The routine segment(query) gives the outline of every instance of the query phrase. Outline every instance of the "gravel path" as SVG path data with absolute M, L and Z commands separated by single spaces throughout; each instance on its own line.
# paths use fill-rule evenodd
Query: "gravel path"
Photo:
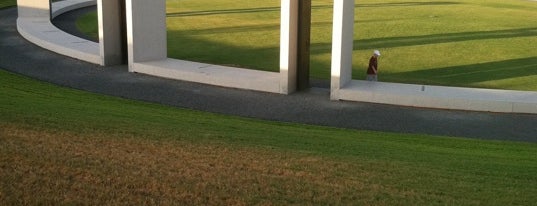
M 306 92 L 300 92 L 290 95 L 282 95 L 224 88 L 194 83 L 166 79 L 128 72 L 126 66 L 103 67 L 65 57 L 43 49 L 24 40 L 16 31 L 16 8 L 0 9 L 0 68 L 37 79 L 63 86 L 102 94 L 196 110 L 268 120 L 299 123 L 365 130 L 438 135 L 486 139 L 537 142 L 537 115 L 505 114 L 426 109 L 364 103 L 337 101 L 329 101 L 329 89 L 316 87 Z M 63 23 L 56 22 L 60 27 L 73 21 L 63 21 Z M 70 13 L 60 19 L 71 18 Z

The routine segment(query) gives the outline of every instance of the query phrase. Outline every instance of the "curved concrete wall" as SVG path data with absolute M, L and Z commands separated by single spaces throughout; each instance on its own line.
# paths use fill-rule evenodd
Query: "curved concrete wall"
M 51 6 L 52 6 L 51 11 L 51 19 L 53 19 L 62 14 L 70 11 L 74 10 L 91 6 L 96 6 L 98 1 L 94 0 L 67 0 L 63 1 L 53 2 Z
M 69 34 L 57 28 L 51 23 L 50 19 L 68 11 L 97 4 L 94 0 L 69 0 L 52 3 L 52 13 L 48 0 L 18 0 L 19 15 L 17 19 L 17 27 L 18 31 L 24 38 L 33 43 L 48 50 L 67 56 L 96 64 L 104 64 L 99 51 L 99 44 Z

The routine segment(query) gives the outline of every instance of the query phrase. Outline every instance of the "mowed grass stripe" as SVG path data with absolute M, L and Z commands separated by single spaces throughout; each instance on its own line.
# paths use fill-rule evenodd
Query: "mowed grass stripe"
M 513 204 L 530 205 L 537 201 L 537 161 L 535 144 L 516 143 L 350 130 L 255 120 L 181 109 L 93 94 L 55 86 L 0 71 L 0 187 L 0 202 L 8 204 L 84 203 L 95 204 L 170 204 L 175 202 L 187 204 L 284 204 L 301 203 L 324 204 L 472 204 L 500 205 Z

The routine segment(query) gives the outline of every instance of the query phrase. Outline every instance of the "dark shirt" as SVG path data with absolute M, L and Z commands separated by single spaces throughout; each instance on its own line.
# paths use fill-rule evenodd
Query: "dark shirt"
M 377 57 L 373 55 L 370 59 L 369 62 L 369 64 L 367 72 L 368 75 L 373 75 L 377 74 L 378 70 L 378 68 Z

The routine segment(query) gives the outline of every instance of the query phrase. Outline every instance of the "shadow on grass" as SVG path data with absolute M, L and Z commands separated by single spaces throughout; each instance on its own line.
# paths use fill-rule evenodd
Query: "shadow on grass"
M 251 8 L 231 9 L 213 10 L 195 11 L 183 12 L 167 13 L 167 17 L 177 17 L 198 16 L 211 15 L 232 14 L 249 13 L 272 12 L 279 12 L 281 8 L 279 7 L 262 7 L 260 8 Z M 358 8 L 361 7 L 392 7 L 415 6 L 427 6 L 444 5 L 448 5 L 461 4 L 458 2 L 451 2 L 443 1 L 441 2 L 408 2 L 386 3 L 377 3 L 363 4 L 359 3 L 354 6 Z M 311 10 L 318 9 L 332 9 L 334 5 L 314 5 Z
M 279 47 L 259 47 L 244 45 L 239 46 L 201 39 L 195 36 L 186 34 L 184 31 L 178 31 L 168 30 L 168 56 L 172 58 L 221 65 L 228 66 L 261 70 L 266 71 L 279 72 Z M 278 43 L 278 38 L 273 40 Z
M 209 29 L 201 31 L 197 30 L 185 31 L 168 31 L 169 39 L 170 57 L 208 63 L 277 72 L 279 68 L 279 47 L 271 47 L 261 48 L 253 46 L 240 46 L 204 40 L 196 37 L 197 34 L 247 32 L 278 29 L 279 25 L 271 24 L 246 27 L 232 27 Z M 525 58 L 512 60 L 472 65 L 431 69 L 393 74 L 384 74 L 383 79 L 388 81 L 421 83 L 441 85 L 467 86 L 473 83 L 532 75 L 537 75 L 537 58 Z M 395 47 L 463 41 L 485 39 L 508 38 L 531 36 L 537 35 L 537 28 L 518 29 L 477 32 L 470 32 L 421 36 L 382 38 L 355 41 L 355 50 L 366 49 Z M 330 72 L 330 62 L 321 62 L 311 61 L 311 74 L 318 78 L 329 78 Z M 323 43 L 321 44 L 312 44 L 311 55 L 317 55 L 329 54 L 331 50 L 331 44 Z M 274 39 L 276 45 L 279 39 Z
M 412 82 L 424 84 L 443 85 L 466 86 L 470 86 L 475 83 L 521 77 L 537 75 L 537 57 L 532 57 L 528 58 L 515 59 L 485 63 L 431 69 L 398 73 L 386 74 L 383 75 L 383 79 L 389 81 L 399 81 Z
M 407 46 L 423 45 L 432 44 L 455 42 L 475 40 L 494 39 L 524 37 L 537 36 L 537 27 L 532 28 L 528 28 L 514 29 L 502 30 L 486 31 L 468 32 L 456 33 L 438 34 L 419 36 L 393 37 L 387 38 L 378 38 L 362 40 L 355 40 L 354 45 L 354 49 L 362 50 L 363 49 L 388 48 Z
M 434 44 L 455 42 L 470 41 L 474 40 L 497 39 L 507 38 L 530 37 L 537 36 L 537 27 L 533 28 L 527 28 L 503 30 L 487 31 L 468 32 L 456 33 L 438 34 L 419 36 L 392 37 L 384 38 L 379 38 L 356 40 L 354 42 L 354 50 L 364 50 L 384 48 L 392 48 L 408 46 L 412 46 Z M 323 51 L 327 53 L 330 52 L 331 44 L 323 43 L 311 44 L 312 50 L 320 52 Z
M 382 3 L 358 3 L 357 2 L 356 7 L 397 7 L 416 6 L 431 6 L 450 5 L 461 4 L 460 2 L 440 1 L 436 1 L 434 2 L 402 2 Z

